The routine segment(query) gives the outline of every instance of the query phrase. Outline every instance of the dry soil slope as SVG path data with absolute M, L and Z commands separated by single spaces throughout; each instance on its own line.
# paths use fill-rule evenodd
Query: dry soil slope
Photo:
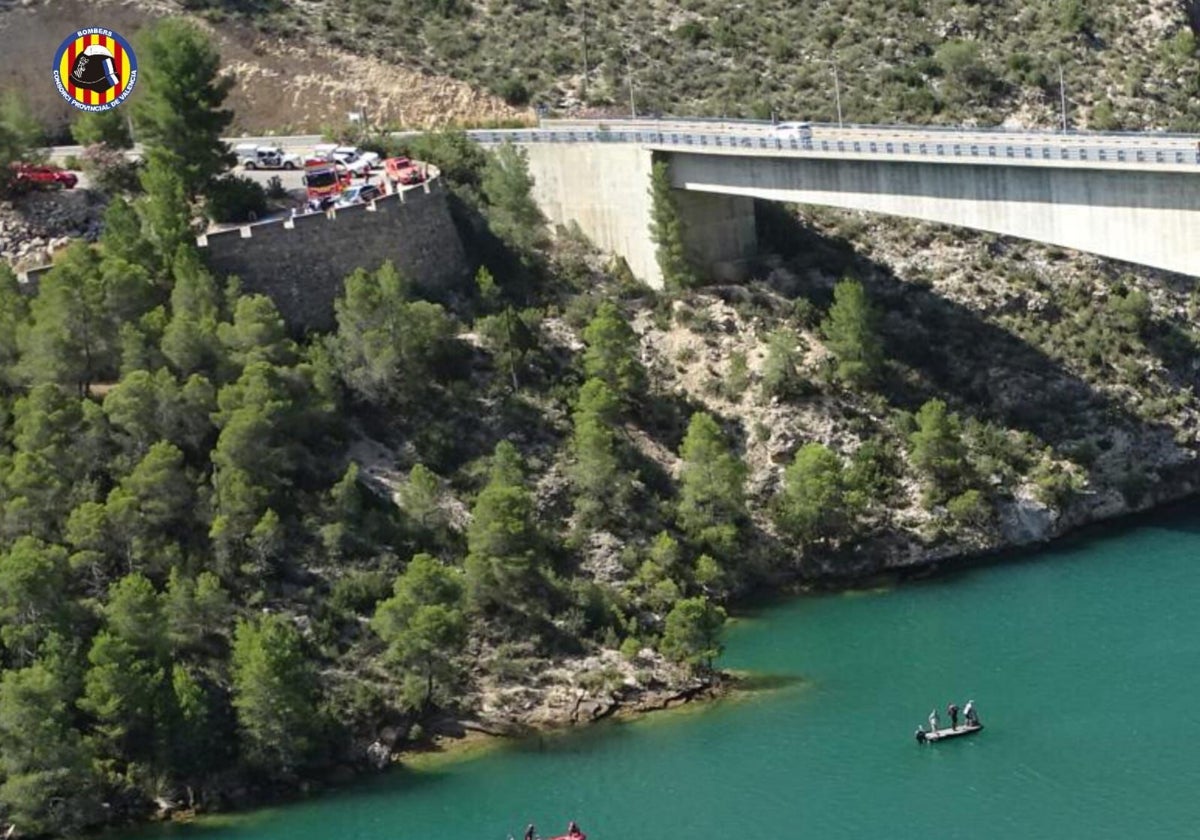
M 332 47 L 304 45 L 297 41 L 265 36 L 250 27 L 226 19 L 216 26 L 201 18 L 193 18 L 213 34 L 225 62 L 238 81 L 229 101 L 237 114 L 234 128 L 246 131 L 312 131 L 345 121 L 347 111 L 367 110 L 371 119 L 396 125 L 430 127 L 459 122 L 481 122 L 519 119 L 529 115 L 463 82 L 415 70 L 376 59 L 354 55 Z M 27 0 L 7 3 L 0 0 L 0 55 L 4 55 L 5 77 L 0 86 L 17 88 L 47 125 L 63 126 L 72 111 L 59 97 L 50 78 L 51 61 L 60 41 L 78 26 L 105 26 L 135 40 L 139 31 L 148 23 L 161 17 L 182 14 L 178 4 L 161 0 Z

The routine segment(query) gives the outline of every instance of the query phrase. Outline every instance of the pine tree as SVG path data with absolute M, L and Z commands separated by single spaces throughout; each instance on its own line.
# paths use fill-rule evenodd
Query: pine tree
M 115 196 L 104 213 L 104 224 L 100 238 L 101 249 L 106 258 L 119 258 L 129 263 L 149 269 L 157 269 L 159 265 L 155 258 L 153 245 L 146 237 L 137 209 L 121 196 Z
M 468 531 L 468 556 L 466 560 L 468 591 L 472 605 L 478 609 L 496 609 L 518 613 L 531 611 L 543 578 L 537 559 L 539 538 L 534 518 L 533 499 L 525 486 L 521 459 L 515 447 L 507 441 L 501 441 L 496 448 L 489 482 L 481 492 L 472 510 L 472 518 Z
M 284 615 L 272 614 L 239 621 L 235 635 L 231 664 L 233 677 L 233 703 L 244 740 L 244 755 L 250 763 L 271 775 L 290 776 L 315 756 L 325 726 L 319 711 L 319 687 L 312 661 L 295 626 Z
M 910 436 L 910 450 L 913 464 L 927 479 L 926 503 L 936 504 L 957 493 L 969 469 L 958 416 L 948 410 L 945 402 L 939 399 L 932 399 L 924 404 L 916 415 L 916 428 Z
M 602 380 L 621 401 L 628 405 L 637 401 L 645 391 L 646 385 L 645 371 L 638 358 L 639 345 L 637 337 L 618 307 L 610 301 L 603 301 L 584 330 L 583 337 L 587 347 L 583 357 L 584 372 L 587 377 Z
M 160 597 L 149 580 L 139 574 L 130 574 L 110 587 L 108 604 L 104 607 L 105 627 L 94 638 L 88 656 L 89 667 L 84 679 L 84 693 L 78 706 L 94 718 L 96 739 L 104 755 L 114 758 L 122 757 L 160 767 L 166 766 L 165 753 L 170 713 L 167 674 L 169 652 L 166 621 Z
M 569 471 L 575 495 L 576 511 L 583 521 L 590 523 L 605 517 L 617 518 L 624 507 L 624 481 L 621 474 L 616 438 L 613 430 L 618 408 L 617 399 L 601 379 L 588 379 L 581 388 L 573 416 L 574 428 L 570 445 L 574 461 Z
M 453 324 L 440 306 L 424 301 L 409 301 L 410 285 L 390 261 L 373 273 L 358 269 L 345 280 L 344 295 L 335 302 L 338 331 L 335 344 L 341 374 L 348 385 L 362 399 L 380 403 L 414 397 L 428 387 L 434 365 L 453 335 Z
M 389 656 L 412 677 L 405 691 L 407 706 L 416 709 L 426 708 L 433 702 L 438 686 L 449 688 L 458 677 L 459 669 L 454 661 L 466 642 L 466 621 L 461 608 L 464 590 L 460 572 L 444 566 L 429 554 L 419 554 L 413 557 L 404 573 L 396 580 L 393 597 L 378 604 L 371 626 L 389 647 Z
M 239 297 L 234 307 L 233 323 L 220 323 L 217 328 L 217 335 L 229 360 L 240 369 L 256 361 L 265 361 L 278 366 L 286 366 L 295 363 L 296 345 L 288 338 L 285 324 L 274 304 L 268 297 L 261 295 L 245 295 Z
M 0 263 L 0 393 L 14 388 L 19 380 L 16 368 L 19 358 L 19 332 L 24 329 L 29 313 L 28 299 L 22 294 L 15 274 L 6 263 Z
M 506 142 L 489 155 L 482 177 L 482 189 L 488 203 L 487 213 L 492 231 L 518 250 L 527 254 L 532 253 L 547 242 L 546 219 L 532 197 L 533 180 L 529 173 L 527 153 L 519 147 Z
M 670 181 L 669 163 L 659 159 L 652 165 L 650 193 L 651 208 L 650 238 L 657 248 L 657 260 L 667 289 L 678 290 L 695 287 L 699 280 L 689 261 L 685 245 L 685 229 Z
M 736 541 L 740 523 L 745 514 L 744 484 L 746 473 L 745 465 L 730 449 L 715 420 L 707 413 L 697 412 L 692 417 L 680 451 L 683 464 L 678 512 L 680 525 L 691 538 L 721 554 L 729 553 Z
M 43 660 L 28 667 L 5 671 L 0 679 L 0 798 L 6 807 L 5 819 L 32 835 L 74 835 L 100 818 L 99 785 L 90 767 L 91 759 L 80 735 L 73 725 L 72 690 L 62 673 Z
M 727 616 L 723 608 L 713 605 L 703 595 L 678 601 L 666 618 L 661 647 L 662 652 L 671 659 L 691 665 L 694 669 L 712 671 L 712 661 L 724 650 L 720 639 Z
M 765 397 L 777 397 L 781 399 L 787 399 L 797 394 L 801 385 L 799 369 L 802 357 L 799 338 L 794 331 L 786 327 L 781 327 L 770 334 L 767 341 L 767 354 L 762 371 L 762 390 Z
M 9 661 L 23 667 L 32 663 L 42 642 L 53 632 L 68 632 L 68 616 L 67 587 L 68 575 L 67 552 L 60 546 L 47 544 L 33 537 L 26 536 L 17 540 L 7 552 L 0 554 L 0 638 Z
M 777 521 L 786 532 L 801 541 L 811 541 L 839 535 L 847 525 L 850 512 L 846 494 L 845 468 L 838 455 L 819 443 L 810 443 L 801 448 L 785 471 L 783 489 L 777 504 Z
M 133 107 L 133 117 L 150 166 L 164 165 L 179 174 L 186 195 L 194 196 L 204 191 L 214 178 L 233 163 L 232 156 L 221 139 L 232 120 L 233 112 L 221 108 L 234 83 L 233 77 L 221 74 L 219 55 L 201 30 L 183 18 L 164 18 L 143 31 L 139 48 L 139 92 Z
M 129 149 L 134 146 L 129 133 L 125 112 L 121 109 L 112 109 L 104 111 L 79 113 L 71 126 L 71 135 L 77 144 L 85 146 L 96 144 L 103 144 L 113 149 Z
M 170 270 L 177 257 L 180 246 L 195 247 L 195 242 L 191 219 L 191 209 L 184 182 L 175 167 L 158 156 L 151 156 L 140 173 L 139 178 L 145 194 L 138 202 L 137 208 L 147 240 L 157 256 L 159 266 L 165 270 Z
M 22 368 L 27 379 L 33 383 L 52 382 L 74 386 L 82 396 L 92 382 L 103 377 L 115 377 L 117 368 L 117 334 L 115 325 L 107 316 L 105 287 L 95 252 L 83 242 L 74 242 L 55 266 L 42 280 L 31 308 L 31 327 L 23 333 Z
M 846 279 L 835 285 L 834 302 L 821 327 L 827 345 L 837 359 L 836 378 L 856 388 L 866 387 L 877 380 L 884 361 L 882 344 L 877 332 L 877 313 L 870 304 L 862 284 L 856 280 Z

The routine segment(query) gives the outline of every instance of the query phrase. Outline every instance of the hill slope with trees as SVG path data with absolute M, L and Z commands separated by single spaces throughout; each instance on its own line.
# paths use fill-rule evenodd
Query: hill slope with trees
M 207 271 L 191 242 L 196 220 L 231 188 L 216 139 L 226 120 L 218 65 L 205 36 L 178 21 L 155 28 L 134 120 L 148 143 L 145 168 L 114 184 L 100 242 L 66 248 L 32 299 L 0 267 L 0 820 L 27 834 L 62 834 L 180 807 L 211 809 L 246 803 L 422 743 L 451 719 L 486 728 L 593 719 L 644 696 L 681 697 L 710 685 L 727 609 L 753 588 L 852 582 L 890 570 L 1047 538 L 1080 524 L 1181 497 L 1197 486 L 1200 409 L 1196 399 L 1199 299 L 1193 283 L 1032 244 L 914 223 L 802 208 L 758 207 L 766 260 L 755 281 L 736 287 L 707 285 L 680 254 L 668 192 L 658 190 L 653 222 L 672 287 L 655 294 L 569 229 L 550 232 L 530 198 L 528 170 L 518 149 L 484 152 L 458 133 L 423 135 L 386 148 L 437 164 L 454 193 L 459 222 L 479 269 L 470 299 L 427 301 L 390 265 L 351 273 L 336 304 L 336 331 L 290 336 L 271 302 Z M 188 89 L 156 87 L 156 75 L 181 58 L 199 74 Z M 86 121 L 80 135 L 105 141 L 113 127 Z M 467 26 L 505 9 L 471 11 Z
M 1060 124 L 1059 67 L 1065 83 L 1071 127 L 1200 130 L 1200 68 L 1196 49 L 1200 12 L 1194 0 L 1124 0 L 1108 3 L 1079 0 L 915 1 L 824 0 L 802 3 L 779 0 L 652 2 L 577 0 L 513 3 L 460 0 L 306 0 L 276 0 L 251 6 L 226 0 L 189 0 L 187 5 L 203 14 L 245 18 L 268 31 L 333 44 L 465 80 L 521 106 L 530 101 L 568 110 L 581 104 L 627 113 L 631 87 L 640 112 L 769 118 L 772 114 L 834 122 L 836 70 L 845 120 L 860 123 L 1014 123 L 1053 128 Z

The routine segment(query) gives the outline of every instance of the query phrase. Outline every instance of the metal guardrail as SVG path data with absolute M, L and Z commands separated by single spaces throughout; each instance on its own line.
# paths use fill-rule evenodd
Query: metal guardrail
M 720 117 L 695 117 L 673 116 L 651 117 L 641 116 L 634 118 L 617 116 L 613 118 L 591 119 L 550 118 L 539 120 L 539 130 L 558 130 L 559 126 L 610 124 L 637 124 L 643 126 L 669 126 L 673 123 L 683 125 L 701 123 L 744 126 L 758 128 L 770 128 L 784 122 L 805 123 L 818 131 L 916 132 L 934 134 L 1023 135 L 1042 134 L 1059 138 L 1077 139 L 1084 141 L 1099 138 L 1123 138 L 1131 140 L 1183 140 L 1194 144 L 1200 140 L 1200 135 L 1192 133 L 1161 131 L 1101 131 L 1090 129 L 1043 129 L 1008 126 L 983 126 L 888 123 L 821 122 L 796 119 L 763 120 Z
M 898 157 L 946 158 L 989 161 L 1036 162 L 1068 161 L 1119 164 L 1123 163 L 1177 165 L 1200 164 L 1200 146 L 1194 149 L 1128 145 L 1080 145 L 1015 143 L 980 137 L 977 142 L 963 139 L 928 140 L 840 139 L 835 140 L 783 138 L 762 134 L 750 135 L 640 130 L 518 130 L 499 131 L 480 130 L 467 132 L 471 138 L 483 144 L 494 145 L 510 142 L 531 144 L 544 143 L 626 143 L 680 147 L 684 149 L 702 149 L 816 152 L 835 154 L 891 155 Z

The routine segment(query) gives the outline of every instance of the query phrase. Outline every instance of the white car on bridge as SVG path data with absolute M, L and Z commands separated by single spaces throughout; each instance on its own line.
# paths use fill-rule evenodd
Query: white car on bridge
M 797 142 L 804 148 L 810 148 L 812 141 L 812 128 L 809 122 L 784 122 L 774 125 L 773 130 L 774 138 L 784 142 Z

